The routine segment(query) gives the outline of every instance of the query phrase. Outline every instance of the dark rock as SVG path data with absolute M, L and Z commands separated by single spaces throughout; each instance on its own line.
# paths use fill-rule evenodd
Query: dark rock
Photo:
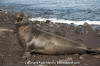
M 52 22 L 50 20 L 46 20 L 46 23 L 50 24 L 48 23 Z
M 100 37 L 100 31 L 98 34 L 97 32 L 97 37 Z
M 86 30 L 87 28 L 87 31 L 93 31 L 92 25 L 91 27 L 88 23 L 84 23 L 84 25 L 83 25 Z

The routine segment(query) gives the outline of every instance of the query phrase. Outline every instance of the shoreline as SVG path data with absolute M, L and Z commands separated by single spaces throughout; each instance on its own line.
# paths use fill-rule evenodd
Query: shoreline
M 7 12 L 15 14 L 16 13 L 22 13 L 27 15 L 31 17 L 27 19 L 31 20 L 29 21 L 38 21 L 42 22 L 40 21 L 44 22 L 42 21 L 46 22 L 44 21 L 49 20 L 54 23 L 65 23 L 69 24 L 74 23 L 76 25 L 83 25 L 84 23 L 88 23 L 90 25 L 96 26 L 100 26 L 100 21 L 93 21 L 87 20 L 79 21 L 67 20 L 63 19 L 51 18 L 45 18 L 32 16 L 31 14 L 20 12 L 15 12 L 7 11 L 3 9 L 0 9 L 1 13 L 3 10 L 3 12 Z
M 74 23 L 76 25 L 83 25 L 84 23 L 88 23 L 90 25 L 95 25 L 100 26 L 100 21 L 91 21 L 87 20 L 81 21 L 74 21 L 61 19 L 51 18 L 43 18 L 40 17 L 36 18 L 29 18 L 30 21 L 41 21 L 39 22 L 49 20 L 54 23 L 65 23 L 69 24 Z

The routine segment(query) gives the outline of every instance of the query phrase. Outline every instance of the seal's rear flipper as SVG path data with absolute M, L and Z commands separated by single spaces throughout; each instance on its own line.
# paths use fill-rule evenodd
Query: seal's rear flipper
M 99 50 L 89 49 L 85 52 L 88 54 L 95 55 L 100 54 L 100 51 Z

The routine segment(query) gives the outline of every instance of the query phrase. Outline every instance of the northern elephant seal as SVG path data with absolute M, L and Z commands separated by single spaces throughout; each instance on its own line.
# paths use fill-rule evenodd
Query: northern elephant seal
M 24 21 L 20 22 L 22 21 L 14 23 L 16 24 L 16 28 L 18 33 L 18 37 L 20 38 L 18 38 L 21 43 L 21 44 L 24 48 L 26 54 L 24 55 L 28 55 L 32 52 L 40 53 L 45 54 L 53 55 L 54 54 L 81 54 L 92 53 L 96 53 L 94 50 L 88 49 L 85 45 L 71 40 L 61 37 L 57 35 L 54 35 L 54 34 L 43 31 L 42 31 L 38 29 L 33 26 L 30 25 L 29 22 L 22 22 Z

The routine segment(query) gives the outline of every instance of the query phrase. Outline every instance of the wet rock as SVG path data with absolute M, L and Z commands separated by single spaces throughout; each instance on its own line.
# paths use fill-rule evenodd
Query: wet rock
M 13 24 L 13 23 L 15 20 L 15 15 L 12 13 L 4 11 L 1 11 L 0 14 L 0 24 Z
M 100 51 L 100 48 L 95 49 L 98 50 Z
M 98 55 L 93 56 L 98 59 L 100 59 L 100 56 Z
M 100 33 L 97 33 L 97 37 L 100 37 Z
M 74 33 L 75 29 L 75 27 L 74 23 L 71 23 L 68 28 L 68 32 L 71 34 Z
M 75 33 L 78 35 L 83 35 L 87 34 L 87 30 L 85 29 L 83 25 L 78 25 L 75 30 Z
M 95 32 L 97 37 L 100 37 L 100 30 L 98 26 L 96 29 L 95 27 Z
M 46 23 L 50 24 L 48 23 L 52 22 L 50 20 L 46 20 Z
M 74 41 L 83 42 L 83 39 L 79 38 L 80 39 L 77 39 Z
M 24 14 L 22 13 L 16 13 L 16 18 L 17 22 L 22 21 L 22 20 L 24 16 Z
M 87 31 L 93 31 L 92 25 L 91 27 L 88 23 L 85 22 L 83 26 L 85 26 L 83 27 L 87 29 Z
M 4 10 L 0 9 L 0 13 L 1 12 Z

